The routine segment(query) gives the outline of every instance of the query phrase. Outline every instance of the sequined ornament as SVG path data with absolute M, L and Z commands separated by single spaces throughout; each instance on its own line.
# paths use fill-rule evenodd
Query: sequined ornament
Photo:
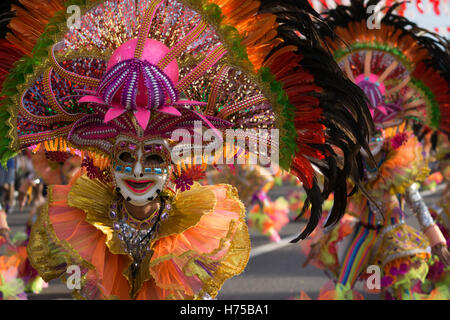
M 151 250 L 151 243 L 156 237 L 158 233 L 160 221 L 165 220 L 169 217 L 171 206 L 170 204 L 166 204 L 163 200 L 159 209 L 156 209 L 154 213 L 144 220 L 137 220 L 127 213 L 122 201 L 116 201 L 111 204 L 109 215 L 110 219 L 113 220 L 113 228 L 118 238 L 122 243 L 126 251 L 133 260 L 133 270 L 137 271 L 141 262 Z
M 232 1 L 202 0 L 198 2 L 187 0 L 121 0 L 91 3 L 79 18 L 80 28 L 71 28 L 60 34 L 49 29 L 37 42 L 36 57 L 18 66 L 6 83 L 8 98 L 5 105 L 5 118 L 12 118 L 0 126 L 9 135 L 0 148 L 6 159 L 17 149 L 64 137 L 72 147 L 110 157 L 117 137 L 127 135 L 144 140 L 154 138 L 171 139 L 174 132 L 181 128 L 193 136 L 196 120 L 212 131 L 219 141 L 226 129 L 235 129 L 237 139 L 245 135 L 249 143 L 261 142 L 280 155 L 280 165 L 302 181 L 312 205 L 313 216 L 320 216 L 323 198 L 335 190 L 336 214 L 331 215 L 329 223 L 336 222 L 343 213 L 348 190 L 343 190 L 344 180 L 351 175 L 359 181 L 362 170 L 346 170 L 362 165 L 354 159 L 362 147 L 367 149 L 367 138 L 372 128 L 369 112 L 360 89 L 350 84 L 338 70 L 315 32 L 309 31 L 317 28 L 308 14 L 293 17 L 292 30 L 286 30 L 278 17 L 283 15 L 268 4 L 249 0 Z M 279 142 L 261 134 L 267 129 L 280 129 Z M 318 187 L 316 170 L 328 179 L 326 191 Z M 311 219 L 300 238 L 305 238 L 317 225 L 318 219 Z M 64 23 L 56 18 L 49 23 L 57 28 Z M 242 4 L 247 8 L 241 15 L 234 14 Z M 302 34 L 308 40 L 298 39 L 292 34 Z M 161 167 L 149 168 L 155 172 L 164 171 Z M 236 129 L 254 129 L 243 134 Z M 120 170 L 130 170 L 129 166 L 121 166 Z M 201 146 L 206 150 L 213 142 Z M 301 12 L 309 11 L 307 3 Z M 92 177 L 99 175 L 90 169 Z M 285 10 L 288 3 L 280 3 Z M 343 152 L 334 152 L 335 147 Z

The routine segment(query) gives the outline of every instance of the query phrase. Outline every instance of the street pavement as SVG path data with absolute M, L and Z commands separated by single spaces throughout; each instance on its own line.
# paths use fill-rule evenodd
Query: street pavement
M 287 241 L 296 236 L 305 227 L 305 222 L 291 222 L 281 230 L 280 235 L 283 240 L 279 243 L 273 243 L 266 237 L 250 229 L 250 236 L 252 247 L 251 255 L 247 267 L 243 273 L 226 281 L 216 299 L 225 300 L 281 300 L 292 299 L 299 296 L 301 289 L 314 299 L 318 297 L 320 289 L 329 279 L 323 271 L 312 266 L 302 267 L 306 257 L 301 252 L 298 244 L 292 244 Z M 58 280 L 52 280 L 47 287 L 39 294 L 29 294 L 28 299 L 33 300 L 73 299 L 65 284 Z M 8 217 L 8 222 L 13 232 L 24 231 L 29 209 L 25 208 L 24 212 L 13 211 Z M 435 203 L 440 195 L 440 189 L 433 193 L 427 192 L 428 195 L 424 197 L 428 204 Z M 282 194 L 286 194 L 287 189 L 281 188 L 275 189 L 271 194 L 273 199 Z M 411 215 L 406 221 L 414 227 L 418 227 L 417 220 Z M 365 299 L 374 300 L 380 299 L 378 295 L 363 293 Z M 360 283 L 356 289 L 362 289 Z

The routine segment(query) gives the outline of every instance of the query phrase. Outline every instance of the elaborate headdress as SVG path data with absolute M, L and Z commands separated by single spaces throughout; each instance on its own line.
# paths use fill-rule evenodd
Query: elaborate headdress
M 280 166 L 300 178 L 308 195 L 307 205 L 312 204 L 312 213 L 308 225 L 298 239 L 305 238 L 318 225 L 323 199 L 334 191 L 335 204 L 327 224 L 335 223 L 345 211 L 347 193 L 346 178 L 352 176 L 357 184 L 361 174 L 360 147 L 367 149 L 367 141 L 372 125 L 363 92 L 344 76 L 329 54 L 321 46 L 312 22 L 317 15 L 306 2 L 294 6 L 289 2 L 211 0 L 119 0 L 101 1 L 66 1 L 63 10 L 72 4 L 81 5 L 82 13 L 79 28 L 75 25 L 67 29 L 63 14 L 58 13 L 51 19 L 28 57 L 23 58 L 11 71 L 3 87 L 0 130 L 3 136 L 0 147 L 3 162 L 18 150 L 50 140 L 66 151 L 67 146 L 90 152 L 89 157 L 110 157 L 116 138 L 121 135 L 133 136 L 141 140 L 152 138 L 170 138 L 175 128 L 193 131 L 196 119 L 216 132 L 229 128 L 258 129 L 280 129 Z M 10 25 L 25 15 L 33 15 L 32 3 L 22 1 L 28 11 L 18 10 Z M 319 187 L 316 178 L 317 170 L 325 176 L 323 191 Z M 60 0 L 51 3 L 60 6 Z
M 398 123 L 406 119 L 414 119 L 435 129 L 440 127 L 444 129 L 448 118 L 449 85 L 448 72 L 448 42 L 436 34 L 426 31 L 407 19 L 393 13 L 399 4 L 383 9 L 379 0 L 352 0 L 349 6 L 340 5 L 324 13 L 326 23 L 329 27 L 319 27 L 340 66 L 351 80 L 364 90 L 371 104 L 371 113 L 376 124 L 381 127 Z M 371 9 L 378 7 L 375 11 Z

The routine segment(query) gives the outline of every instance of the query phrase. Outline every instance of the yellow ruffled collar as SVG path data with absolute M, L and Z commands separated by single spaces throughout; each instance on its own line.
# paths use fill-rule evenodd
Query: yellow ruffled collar
M 387 191 L 391 195 L 400 194 L 404 194 L 406 189 L 415 182 L 421 182 L 428 176 L 429 170 L 427 160 L 422 154 L 423 147 L 414 135 L 407 131 L 407 139 L 402 145 L 395 149 L 389 143 L 387 153 L 385 159 L 378 169 L 377 175 L 366 184 L 366 188 L 372 191 L 374 197 L 381 196 Z
M 68 205 L 80 209 L 86 213 L 86 221 L 102 232 L 106 235 L 106 244 L 111 253 L 116 254 L 128 255 L 125 245 L 118 237 L 118 232 L 114 230 L 114 221 L 109 215 L 111 205 L 118 196 L 111 184 L 106 184 L 96 179 L 91 180 L 85 174 L 75 181 L 68 195 Z M 210 189 L 199 184 L 195 183 L 190 190 L 176 193 L 170 200 L 171 208 L 168 212 L 169 217 L 165 220 L 160 221 L 160 226 L 155 238 L 148 244 L 150 250 L 157 241 L 169 236 L 179 234 L 197 225 L 202 216 L 212 211 L 216 205 L 216 198 L 214 192 Z M 131 267 L 132 261 L 131 256 L 129 266 L 122 272 L 130 284 L 130 290 L 129 294 L 133 299 L 145 281 L 151 278 L 149 267 L 150 265 L 151 255 L 147 255 L 140 265 L 139 271 L 136 277 L 132 277 Z M 202 201 L 192 201 L 195 199 L 202 199 Z

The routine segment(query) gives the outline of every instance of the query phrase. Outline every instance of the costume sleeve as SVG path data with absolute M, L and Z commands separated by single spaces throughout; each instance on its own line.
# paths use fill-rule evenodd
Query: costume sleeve
M 413 184 L 406 190 L 405 195 L 405 201 L 410 207 L 413 212 L 416 216 L 420 225 L 422 231 L 426 229 L 434 224 L 434 220 L 431 215 L 429 211 L 427 206 L 419 193 L 417 185 Z
M 48 203 L 44 205 L 42 211 L 33 226 L 31 231 L 29 243 L 27 249 L 29 259 L 32 265 L 38 272 L 41 277 L 47 282 L 53 279 L 59 278 L 66 270 L 68 260 L 64 254 L 61 246 L 57 245 L 57 241 L 55 241 L 53 228 L 48 217 Z

